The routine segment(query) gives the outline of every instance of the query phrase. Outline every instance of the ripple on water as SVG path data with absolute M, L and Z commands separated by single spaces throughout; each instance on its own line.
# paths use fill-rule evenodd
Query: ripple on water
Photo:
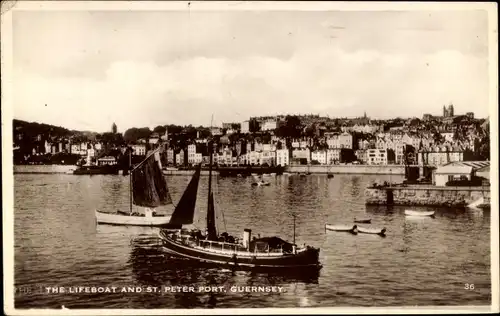
M 256 274 L 213 269 L 202 269 L 172 261 L 157 248 L 157 229 L 96 225 L 94 215 L 95 208 L 109 210 L 128 207 L 128 178 L 119 176 L 66 176 L 50 174 L 15 174 L 15 280 L 17 285 L 112 286 L 162 286 L 166 285 L 193 286 L 226 286 L 268 285 L 284 287 L 285 293 L 167 293 L 57 294 L 16 295 L 16 308 L 59 308 L 63 305 L 68 308 L 159 308 L 280 307 L 426 305 L 488 305 L 491 299 L 489 213 L 479 214 L 464 211 L 436 209 L 436 219 L 410 220 L 404 216 L 404 207 L 364 207 L 363 190 L 377 177 L 337 175 L 332 180 L 322 176 L 270 178 L 271 187 L 251 187 L 252 179 L 219 178 L 215 183 L 216 210 L 224 210 L 224 217 L 218 215 L 218 229 L 239 236 L 244 228 L 252 228 L 253 234 L 278 235 L 290 241 L 293 237 L 292 213 L 296 215 L 296 242 L 321 247 L 320 257 L 323 267 L 319 273 L 310 275 Z M 353 224 L 353 217 L 370 217 L 373 227 L 387 227 L 387 238 L 361 234 L 355 235 L 326 231 L 323 224 Z M 201 178 L 194 225 L 203 228 L 207 205 L 206 197 L 207 191 L 206 178 Z M 167 178 L 174 201 L 178 201 L 190 178 L 181 176 Z M 477 286 L 477 291 L 463 291 L 464 274 Z

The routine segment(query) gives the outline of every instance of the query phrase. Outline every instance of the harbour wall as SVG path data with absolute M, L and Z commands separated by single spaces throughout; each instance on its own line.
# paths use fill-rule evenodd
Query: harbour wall
M 68 173 L 73 171 L 78 167 L 75 165 L 13 165 L 13 174 L 23 174 L 21 173 L 29 174 L 59 174 L 57 173 L 63 174 Z
M 285 172 L 296 173 L 302 173 L 309 172 L 313 174 L 325 174 L 329 173 L 336 174 L 366 174 L 395 175 L 405 175 L 405 167 L 401 165 L 309 165 L 311 166 L 303 165 L 290 165 L 285 167 Z
M 374 188 L 370 187 L 365 190 L 366 205 L 389 205 L 412 206 L 428 206 L 451 207 L 465 207 L 474 202 L 484 199 L 484 204 L 489 204 L 490 196 L 490 191 L 489 187 L 440 187 L 429 185 L 413 185 L 403 186 L 400 185 L 396 186 L 390 186 Z

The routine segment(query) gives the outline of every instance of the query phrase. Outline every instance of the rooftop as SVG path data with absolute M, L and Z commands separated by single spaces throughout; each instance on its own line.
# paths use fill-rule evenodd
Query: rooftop
M 488 167 L 489 169 L 490 161 L 462 161 L 460 162 L 452 162 L 442 166 L 438 167 L 436 171 L 437 174 L 469 174 L 474 171 Z

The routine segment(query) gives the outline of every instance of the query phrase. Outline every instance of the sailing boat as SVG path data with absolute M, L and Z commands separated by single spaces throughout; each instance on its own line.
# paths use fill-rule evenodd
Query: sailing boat
M 294 242 L 290 243 L 278 237 L 251 238 L 251 229 L 244 229 L 241 242 L 236 238 L 226 233 L 218 234 L 216 228 L 215 217 L 214 198 L 212 190 L 212 145 L 209 146 L 210 156 L 208 187 L 208 202 L 206 222 L 206 234 L 204 235 L 199 231 L 193 231 L 187 235 L 182 229 L 174 230 L 161 229 L 159 233 L 163 249 L 175 257 L 181 258 L 200 263 L 214 264 L 218 266 L 253 269 L 292 268 L 321 268 L 319 261 L 319 249 L 307 246 L 299 249 L 295 243 L 295 216 L 294 220 Z M 191 204 L 184 208 L 178 205 L 169 224 L 180 226 L 193 223 L 195 201 Z M 191 200 L 196 200 L 196 194 Z
M 95 212 L 97 223 L 121 225 L 154 226 L 163 226 L 169 223 L 171 217 L 161 214 L 157 214 L 154 208 L 173 204 L 165 179 L 162 173 L 159 151 L 159 148 L 152 152 L 141 162 L 130 170 L 129 176 L 130 180 L 130 195 L 129 212 L 119 210 L 114 213 L 108 213 L 97 210 Z M 138 206 L 137 210 L 133 212 L 133 205 Z M 131 154 L 129 151 L 129 160 L 131 166 Z

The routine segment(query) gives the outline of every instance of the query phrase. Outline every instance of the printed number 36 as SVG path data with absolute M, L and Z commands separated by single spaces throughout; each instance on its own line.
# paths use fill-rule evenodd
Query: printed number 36
M 470 284 L 466 283 L 464 289 L 469 290 L 474 290 L 475 286 L 474 288 L 474 284 Z

